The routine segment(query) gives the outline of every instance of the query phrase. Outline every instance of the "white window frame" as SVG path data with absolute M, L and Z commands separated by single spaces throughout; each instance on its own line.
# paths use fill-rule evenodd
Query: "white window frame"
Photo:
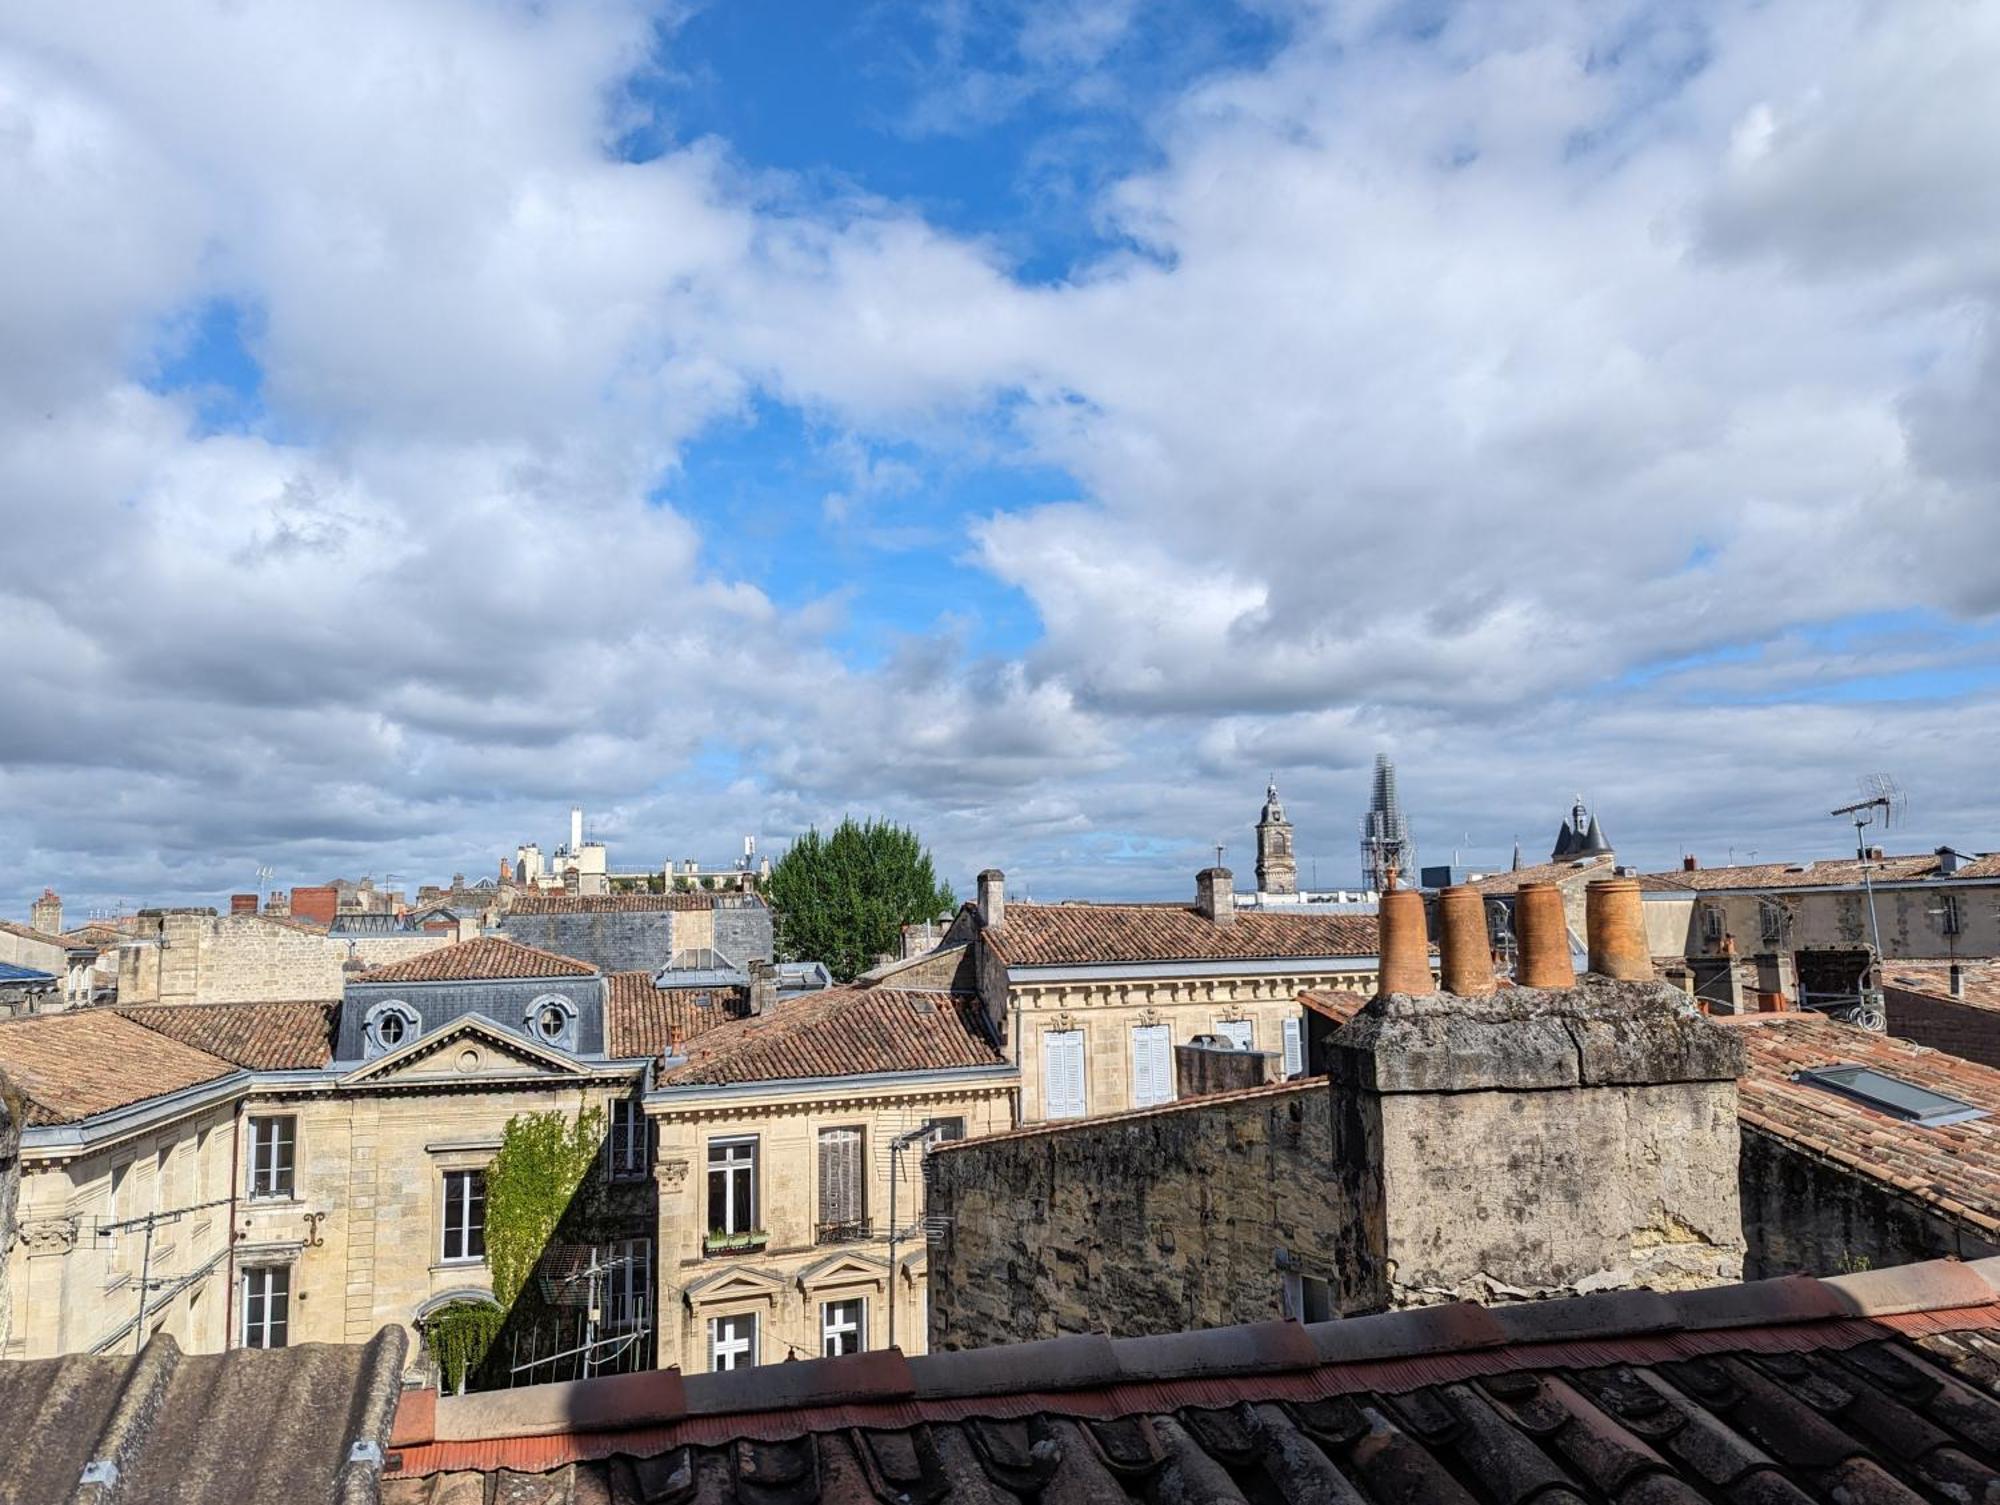
M 1079 1027 L 1067 1030 L 1046 1029 L 1042 1032 L 1043 1096 L 1043 1117 L 1050 1119 L 1082 1118 L 1088 1116 L 1088 1051 L 1085 1031 Z M 1076 1062 L 1075 1096 L 1058 1095 L 1058 1055 L 1066 1055 L 1073 1050 Z
M 246 1348 L 282 1348 L 289 1344 L 290 1267 L 285 1265 L 259 1265 L 246 1267 L 243 1272 L 239 1328 L 240 1346 Z
M 641 1102 L 630 1098 L 616 1098 L 610 1104 L 609 1125 L 606 1142 L 607 1176 L 612 1181 L 644 1180 L 649 1169 L 650 1127 Z
M 709 1372 L 729 1372 L 741 1368 L 756 1367 L 759 1361 L 758 1352 L 761 1324 L 757 1312 L 746 1312 L 713 1317 L 708 1320 Z M 738 1324 L 748 1324 L 747 1334 L 741 1331 Z M 725 1323 L 729 1330 L 728 1338 L 724 1337 Z
M 440 1264 L 471 1265 L 485 1263 L 486 1174 L 483 1169 L 445 1171 L 443 1182 L 443 1214 L 440 1233 Z M 477 1205 L 479 1253 L 469 1252 L 473 1232 L 472 1211 Z M 460 1254 L 449 1253 L 454 1233 L 458 1235 Z M 479 1194 L 475 1198 L 472 1191 L 476 1185 Z
M 822 1357 L 832 1357 L 865 1352 L 868 1346 L 868 1305 L 866 1297 L 850 1297 L 824 1301 L 820 1305 Z M 842 1340 L 852 1338 L 852 1346 L 842 1346 Z
M 733 1136 L 709 1140 L 706 1164 L 709 1179 L 707 1189 L 707 1232 L 735 1235 L 752 1233 L 757 1227 L 757 1214 L 760 1144 L 757 1136 Z M 723 1174 L 723 1202 L 720 1219 L 715 1204 L 715 1175 Z M 743 1181 L 747 1187 L 741 1198 L 747 1205 L 739 1208 L 738 1173 L 748 1171 Z
M 412 1006 L 402 1000 L 394 999 L 378 1003 L 369 1010 L 364 1019 L 364 1054 L 372 1058 L 397 1050 L 417 1039 L 421 1028 L 420 1017 Z M 391 1019 L 399 1022 L 402 1031 L 393 1041 L 385 1035 L 383 1025 Z
M 1175 1064 L 1171 1027 L 1165 1024 L 1141 1025 L 1131 1027 L 1131 1098 L 1134 1108 L 1144 1108 L 1172 1102 L 1176 1097 Z M 1149 1089 L 1146 1064 L 1149 1052 L 1155 1057 L 1157 1079 Z
M 635 1328 L 646 1322 L 650 1317 L 652 1274 L 652 1240 L 641 1237 L 614 1242 L 603 1247 L 602 1254 L 607 1263 L 618 1261 L 607 1273 L 603 1312 L 607 1327 L 623 1330 Z
M 297 1149 L 297 1117 L 289 1114 L 251 1116 L 247 1127 L 250 1143 L 248 1196 L 251 1201 L 287 1201 L 296 1199 Z

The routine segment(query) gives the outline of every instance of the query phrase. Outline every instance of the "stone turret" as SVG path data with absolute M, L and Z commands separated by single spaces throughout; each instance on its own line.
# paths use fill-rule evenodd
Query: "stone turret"
M 46 888 L 40 898 L 33 903 L 30 912 L 30 925 L 34 929 L 48 935 L 61 935 L 63 928 L 63 904 L 61 898 L 53 889 Z
M 1257 888 L 1260 893 L 1291 895 L 1297 893 L 1297 868 L 1293 837 L 1293 826 L 1286 817 L 1274 781 L 1267 786 L 1267 796 L 1256 827 L 1256 868 Z

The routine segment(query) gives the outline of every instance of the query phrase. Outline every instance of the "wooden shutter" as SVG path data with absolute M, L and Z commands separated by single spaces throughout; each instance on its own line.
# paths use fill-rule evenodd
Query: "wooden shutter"
M 1302 1037 L 1302 1021 L 1295 1017 L 1283 1020 L 1283 1069 L 1287 1077 L 1296 1075 L 1303 1070 Z
M 1132 1032 L 1132 1095 L 1135 1106 L 1143 1107 L 1171 1101 L 1174 1095 L 1170 1028 L 1166 1025 L 1136 1026 Z
M 1085 1111 L 1084 1072 L 1084 1042 L 1082 1030 L 1045 1031 L 1043 1035 L 1044 1107 L 1045 1116 L 1053 1118 L 1081 1117 Z
M 839 1225 L 858 1223 L 863 1215 L 861 1202 L 862 1136 L 860 1129 L 838 1129 L 821 1132 L 820 1140 L 820 1224 Z

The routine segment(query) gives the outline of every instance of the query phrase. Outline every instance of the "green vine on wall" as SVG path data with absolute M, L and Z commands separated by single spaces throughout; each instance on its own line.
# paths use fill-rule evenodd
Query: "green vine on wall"
M 423 1333 L 428 1350 L 439 1371 L 440 1389 L 446 1393 L 463 1393 L 466 1379 L 477 1369 L 504 1324 L 506 1313 L 501 1308 L 484 1302 L 462 1301 L 445 1306 L 424 1320 Z

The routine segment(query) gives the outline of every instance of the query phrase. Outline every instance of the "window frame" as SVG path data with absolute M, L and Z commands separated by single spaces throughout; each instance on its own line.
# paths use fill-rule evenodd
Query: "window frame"
M 863 1295 L 830 1299 L 820 1302 L 821 1357 L 839 1357 L 868 1351 L 868 1298 Z M 836 1309 L 852 1309 L 852 1322 L 837 1326 L 833 1315 Z M 842 1337 L 851 1336 L 854 1346 L 850 1348 L 834 1346 Z
M 293 1114 L 251 1115 L 248 1120 L 249 1141 L 247 1199 L 252 1202 L 283 1202 L 297 1199 L 297 1116 Z M 265 1129 L 283 1126 L 282 1139 L 274 1132 L 266 1144 Z
M 1042 1118 L 1052 1120 L 1083 1119 L 1089 1116 L 1088 1101 L 1089 1050 L 1086 1031 L 1080 1027 L 1065 1029 L 1050 1027 L 1041 1031 L 1041 1050 L 1043 1071 L 1042 1094 Z M 1068 1098 L 1061 1101 L 1060 1110 L 1050 1090 L 1055 1084 L 1055 1063 L 1057 1050 L 1065 1053 L 1075 1050 L 1077 1070 L 1076 1095 L 1073 1108 Z
M 250 1349 L 283 1348 L 289 1345 L 290 1267 L 284 1264 L 263 1264 L 244 1267 L 238 1318 L 239 1347 Z M 261 1303 L 260 1319 L 254 1327 L 251 1316 L 253 1299 Z M 275 1330 L 276 1341 L 271 1341 Z
M 1790 1079 L 1841 1096 L 1897 1120 L 1923 1127 L 1941 1127 L 1990 1117 L 1989 1111 L 1952 1095 L 1903 1078 L 1878 1067 L 1849 1061 L 1796 1071 Z M 1940 1107 L 1920 1108 L 1873 1092 L 1853 1079 L 1862 1076 L 1872 1077 L 1937 1101 Z
M 646 1179 L 651 1167 L 651 1127 L 642 1102 L 635 1098 L 620 1097 L 611 1100 L 606 1141 L 606 1175 L 613 1182 L 640 1181 Z
M 761 1337 L 761 1321 L 759 1313 L 753 1311 L 710 1316 L 707 1325 L 709 1373 L 723 1373 L 758 1366 Z M 732 1326 L 730 1362 L 725 1365 L 717 1362 L 722 1356 L 720 1345 L 724 1323 Z M 734 1323 L 749 1323 L 748 1336 L 740 1353 L 733 1346 L 738 1340 L 733 1331 Z
M 531 1001 L 523 1015 L 522 1028 L 527 1037 L 542 1046 L 574 1051 L 578 1027 L 578 1011 L 573 1001 L 561 994 L 545 993 L 538 996 Z M 552 1036 L 544 1032 L 541 1025 L 541 1017 L 545 1011 L 552 1008 L 562 1015 L 563 1027 L 559 1033 Z
M 389 1054 L 404 1047 L 419 1037 L 421 1030 L 421 1018 L 410 1004 L 400 999 L 388 999 L 373 1005 L 367 1012 L 363 1020 L 364 1055 L 372 1059 Z M 390 1020 L 398 1022 L 401 1031 L 396 1039 L 390 1040 L 383 1034 L 383 1025 Z
M 708 1179 L 705 1197 L 706 1233 L 711 1236 L 740 1236 L 752 1233 L 758 1228 L 759 1181 L 761 1162 L 760 1137 L 755 1135 L 730 1135 L 708 1140 L 704 1164 Z M 736 1178 L 740 1173 L 744 1178 L 747 1213 L 738 1218 Z M 719 1174 L 724 1177 L 723 1211 L 719 1222 L 716 1205 L 716 1179 Z M 747 1160 L 737 1160 L 732 1152 L 747 1149 Z
M 626 1259 L 628 1263 L 614 1267 L 607 1274 L 603 1313 L 606 1326 L 620 1331 L 639 1328 L 649 1321 L 652 1303 L 652 1240 L 646 1236 L 608 1242 L 600 1251 L 604 1260 Z
M 486 1170 L 482 1168 L 444 1170 L 439 1249 L 439 1263 L 451 1265 L 472 1265 L 486 1263 Z M 458 1254 L 450 1252 L 455 1233 L 461 1246 Z M 454 1182 L 460 1183 L 461 1189 L 454 1195 Z M 476 1239 L 477 1253 L 468 1251 Z M 476 1208 L 477 1214 L 476 1227 L 472 1217 Z

